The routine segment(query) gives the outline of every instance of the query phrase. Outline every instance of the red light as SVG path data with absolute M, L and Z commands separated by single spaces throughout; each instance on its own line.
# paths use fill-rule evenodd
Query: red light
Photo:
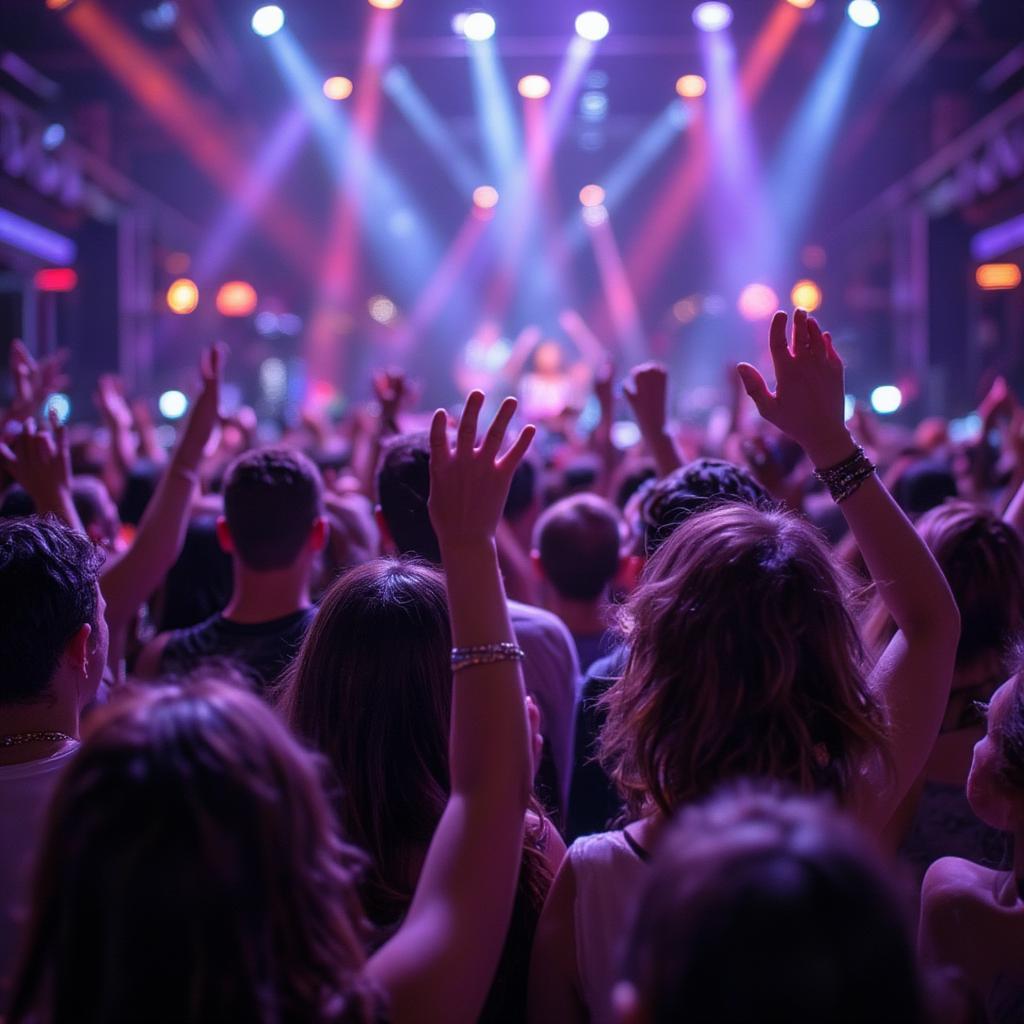
M 69 292 L 75 289 L 78 283 L 78 277 L 76 271 L 71 268 L 49 268 L 37 271 L 34 277 L 34 284 L 39 291 L 48 292 Z
M 245 317 L 254 312 L 258 301 L 257 294 L 252 285 L 244 281 L 230 281 L 221 286 L 216 297 L 216 308 L 223 316 L 238 317 Z

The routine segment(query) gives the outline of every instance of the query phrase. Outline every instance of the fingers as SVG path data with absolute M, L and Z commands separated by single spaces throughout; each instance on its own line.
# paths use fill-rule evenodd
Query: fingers
M 807 317 L 807 329 L 809 341 L 809 352 L 818 357 L 825 357 L 827 354 L 827 348 L 821 328 L 816 319 L 812 317 Z
M 465 454 L 473 451 L 475 447 L 479 415 L 484 401 L 484 394 L 478 390 L 474 390 L 469 396 L 464 407 L 458 428 L 456 449 L 459 454 Z
M 737 369 L 745 390 L 754 403 L 762 417 L 768 419 L 775 399 L 769 390 L 763 377 L 757 369 L 748 363 L 740 363 Z
M 447 433 L 448 417 L 446 410 L 437 408 L 431 422 L 429 435 L 430 453 L 430 466 L 447 463 L 450 459 L 450 453 Z
M 500 449 L 509 425 L 517 407 L 517 401 L 511 397 L 507 397 L 502 403 L 484 439 L 481 449 L 481 454 L 492 459 L 496 457 Z
M 536 428 L 532 424 L 524 427 L 510 449 L 497 463 L 498 468 L 510 477 L 525 455 L 530 446 L 536 433 Z
M 780 310 L 775 313 L 771 323 L 769 340 L 772 360 L 777 380 L 780 372 L 791 357 L 786 332 L 788 317 L 786 313 Z M 743 373 L 739 374 L 746 384 Z
M 841 358 L 834 348 L 832 337 L 829 331 L 825 331 L 823 334 L 823 339 L 827 358 L 832 361 L 841 362 Z
M 801 308 L 796 308 L 793 315 L 793 343 L 792 348 L 794 356 L 798 357 L 810 354 L 813 349 L 809 328 L 807 311 Z

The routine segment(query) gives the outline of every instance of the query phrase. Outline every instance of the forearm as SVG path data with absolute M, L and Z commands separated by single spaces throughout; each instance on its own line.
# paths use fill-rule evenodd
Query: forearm
M 451 748 L 451 779 L 453 792 L 495 791 L 518 793 L 524 810 L 530 786 L 528 723 L 520 663 L 510 660 L 464 668 L 454 673 Z M 515 642 L 501 580 L 494 542 L 443 548 L 454 646 L 462 647 Z
M 61 486 L 51 491 L 31 495 L 36 506 L 36 510 L 39 515 L 52 514 L 68 525 L 72 530 L 82 533 L 86 532 L 74 504 L 70 489 L 65 486 Z
M 840 507 L 881 598 L 898 626 L 906 634 L 955 629 L 957 610 L 944 575 L 923 540 L 876 475 L 872 473 Z M 807 453 L 818 468 L 836 465 L 853 451 L 854 443 L 847 433 L 845 438 Z
M 664 431 L 653 435 L 645 435 L 645 440 L 655 463 L 659 479 L 669 475 L 683 465 L 682 459 L 673 439 L 668 433 Z

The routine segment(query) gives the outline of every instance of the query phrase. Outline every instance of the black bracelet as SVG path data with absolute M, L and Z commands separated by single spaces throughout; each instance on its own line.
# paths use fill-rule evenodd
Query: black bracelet
M 815 475 L 828 488 L 832 498 L 839 505 L 855 493 L 864 481 L 875 472 L 875 466 L 866 455 L 862 446 L 857 446 L 854 452 L 840 463 L 831 467 L 815 471 Z

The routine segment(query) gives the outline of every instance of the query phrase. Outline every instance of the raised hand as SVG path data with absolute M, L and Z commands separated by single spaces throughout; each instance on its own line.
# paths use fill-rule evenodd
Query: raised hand
M 114 374 L 105 374 L 100 376 L 95 396 L 96 403 L 106 421 L 111 425 L 125 431 L 130 430 L 133 424 L 133 415 L 125 396 L 122 381 Z
M 772 393 L 758 370 L 746 363 L 739 364 L 738 371 L 744 386 L 762 417 L 777 427 L 802 446 L 815 465 L 821 469 L 839 463 L 853 452 L 853 441 L 844 421 L 845 390 L 844 385 L 844 366 L 833 346 L 830 334 L 821 330 L 817 322 L 802 309 L 796 309 L 793 318 L 792 345 L 786 336 L 787 314 L 776 312 L 771 325 L 770 346 L 776 381 L 776 391 Z
M 221 343 L 216 343 L 202 353 L 200 367 L 202 381 L 201 390 L 192 405 L 184 432 L 174 456 L 175 463 L 181 467 L 193 469 L 199 464 L 204 450 L 219 419 L 220 391 L 223 369 L 227 356 L 227 347 Z
M 20 339 L 15 339 L 11 344 L 9 356 L 11 373 L 14 386 L 14 399 L 6 418 L 13 420 L 23 420 L 35 414 L 39 407 L 48 395 L 65 387 L 70 382 L 63 369 L 68 357 L 68 350 L 62 349 L 37 361 Z
M 35 419 L 31 417 L 26 420 L 22 432 L 11 440 L 9 444 L 0 444 L 0 464 L 25 490 L 33 500 L 40 514 L 53 513 L 61 517 L 74 529 L 82 529 L 71 495 L 71 463 L 67 430 L 50 410 L 50 433 L 37 431 Z
M 491 543 L 505 504 L 513 473 L 527 451 L 535 433 L 533 425 L 525 426 L 506 453 L 499 457 L 506 433 L 517 406 L 515 398 L 505 398 L 479 447 L 476 442 L 479 415 L 484 402 L 483 392 L 473 391 L 468 398 L 459 423 L 454 450 L 450 447 L 447 434 L 448 415 L 442 408 L 435 411 L 430 430 L 430 485 L 429 514 L 442 550 L 466 544 Z
M 409 384 L 404 372 L 393 370 L 374 372 L 372 380 L 373 389 L 380 408 L 379 420 L 382 426 L 394 432 L 398 431 L 397 417 L 409 390 Z
M 642 364 L 633 368 L 623 385 L 623 391 L 630 405 L 637 423 L 645 440 L 664 434 L 666 421 L 668 376 L 667 369 L 662 365 L 652 362 Z

